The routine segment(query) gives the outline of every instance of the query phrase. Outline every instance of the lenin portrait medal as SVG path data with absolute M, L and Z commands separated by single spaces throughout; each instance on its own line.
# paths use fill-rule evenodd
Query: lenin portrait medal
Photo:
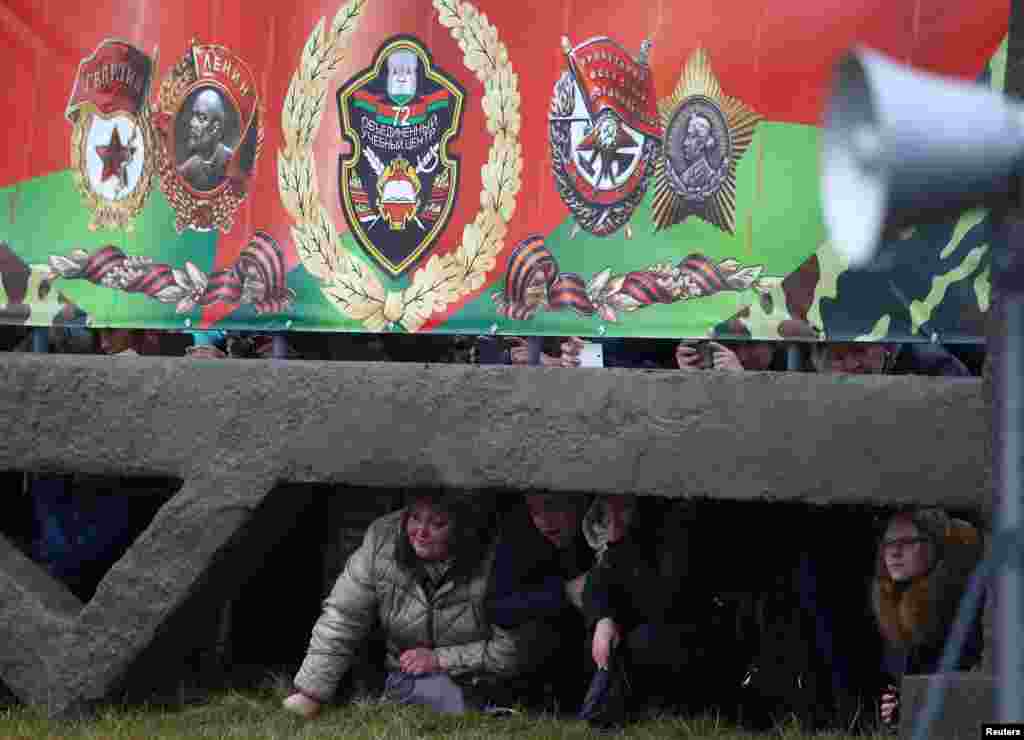
M 735 233 L 736 167 L 751 143 L 756 124 L 762 118 L 739 100 L 723 94 L 705 51 L 699 48 L 691 56 L 672 95 L 659 102 L 659 111 L 665 131 L 663 150 L 656 167 L 656 180 L 652 211 L 656 230 L 661 230 L 696 216 L 731 235 Z
M 406 273 L 435 244 L 447 225 L 458 192 L 459 160 L 447 152 L 450 142 L 459 134 L 466 95 L 460 83 L 435 64 L 426 46 L 414 36 L 397 36 L 381 44 L 369 67 L 354 76 L 337 91 L 341 136 L 351 144 L 350 154 L 340 156 L 339 189 L 343 210 L 351 231 L 367 255 L 394 277 Z
M 72 124 L 70 160 L 76 183 L 86 205 L 92 213 L 89 229 L 119 229 L 132 230 L 135 217 L 141 212 L 151 188 L 155 167 L 154 137 L 147 106 L 153 62 L 145 53 L 122 40 L 109 39 L 102 42 L 92 54 L 80 62 L 66 110 L 66 117 Z
M 235 212 L 247 195 L 248 187 L 264 138 L 262 105 L 258 93 L 255 76 L 245 61 L 224 46 L 194 43 L 161 84 L 154 121 L 160 143 L 159 164 L 162 190 L 176 213 L 176 228 L 180 232 L 187 228 L 201 231 L 218 230 L 226 232 L 231 229 Z

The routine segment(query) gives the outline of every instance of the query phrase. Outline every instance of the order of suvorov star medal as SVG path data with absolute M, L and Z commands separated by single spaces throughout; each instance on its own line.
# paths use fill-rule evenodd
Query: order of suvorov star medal
M 741 101 L 723 94 L 705 51 L 698 48 L 691 56 L 673 94 L 657 104 L 665 132 L 662 154 L 657 163 L 655 189 L 652 211 L 656 232 L 681 222 L 695 215 L 731 235 L 735 232 L 736 167 L 751 143 L 756 124 L 762 118 Z

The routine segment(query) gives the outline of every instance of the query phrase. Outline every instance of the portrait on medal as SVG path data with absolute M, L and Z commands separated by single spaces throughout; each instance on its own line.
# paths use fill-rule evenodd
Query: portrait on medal
M 215 85 L 204 85 L 196 88 L 185 100 L 176 117 L 175 124 L 175 160 L 179 176 L 194 190 L 204 192 L 215 190 L 225 181 L 229 164 L 238 148 L 240 136 L 240 114 L 228 95 Z
M 724 115 L 713 101 L 699 97 L 686 102 L 676 111 L 667 127 L 665 152 L 669 165 L 667 174 L 676 192 L 686 199 L 702 203 L 716 194 L 728 176 L 731 162 L 731 141 L 729 129 Z
M 730 235 L 736 234 L 737 167 L 752 142 L 756 125 L 763 118 L 742 101 L 724 94 L 705 50 L 697 49 L 690 57 L 673 93 L 658 102 L 664 129 L 664 147 L 657 166 L 651 210 L 656 231 L 669 228 L 694 216 Z

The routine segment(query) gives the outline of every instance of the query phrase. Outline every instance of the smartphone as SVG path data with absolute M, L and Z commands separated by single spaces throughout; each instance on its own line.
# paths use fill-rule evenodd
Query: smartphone
M 699 354 L 700 361 L 696 368 L 705 370 L 714 368 L 713 349 L 710 342 L 705 340 L 691 341 L 682 342 L 683 345 L 691 348 Z
M 697 348 L 701 356 L 701 368 L 706 370 L 714 368 L 713 348 L 710 342 L 706 341 L 703 341 L 698 344 Z
M 604 368 L 603 351 L 603 347 L 600 343 L 587 342 L 582 345 L 579 355 L 580 363 L 580 367 L 595 367 Z

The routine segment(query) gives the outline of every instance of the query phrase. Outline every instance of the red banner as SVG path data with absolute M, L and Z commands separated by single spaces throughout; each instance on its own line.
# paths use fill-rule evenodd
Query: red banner
M 866 46 L 921 70 L 1004 88 L 1009 0 L 890 2 L 882 0 L 722 0 L 712 3 L 530 0 L 309 0 L 279 4 L 91 0 L 87 12 L 69 14 L 65 3 L 4 0 L 1 55 L 12 73 L 0 96 L 12 115 L 0 149 L 0 239 L 21 262 L 14 271 L 46 289 L 0 289 L 0 314 L 45 326 L 63 301 L 75 304 L 94 326 L 270 328 L 276 331 L 373 331 L 702 337 L 733 318 L 757 338 L 939 336 L 945 342 L 982 338 L 990 301 L 991 221 L 974 214 L 962 222 L 901 235 L 889 269 L 873 272 L 849 270 L 824 224 L 820 203 L 821 125 L 837 62 L 851 47 Z M 531 258 L 532 272 L 514 269 L 513 255 Z
M 662 131 L 657 109 L 655 88 L 650 68 L 646 63 L 640 63 L 617 43 L 608 38 L 600 37 L 586 41 L 572 49 L 569 56 L 576 78 L 585 96 L 591 115 L 596 118 L 603 110 L 610 109 L 616 112 L 626 124 L 646 135 L 660 138 Z
M 152 62 L 144 53 L 124 42 L 109 40 L 102 43 L 95 53 L 81 62 L 66 112 L 68 119 L 74 120 L 82 106 L 92 103 L 104 116 L 120 110 L 136 114 L 141 108 L 149 88 L 149 82 L 152 71 Z

